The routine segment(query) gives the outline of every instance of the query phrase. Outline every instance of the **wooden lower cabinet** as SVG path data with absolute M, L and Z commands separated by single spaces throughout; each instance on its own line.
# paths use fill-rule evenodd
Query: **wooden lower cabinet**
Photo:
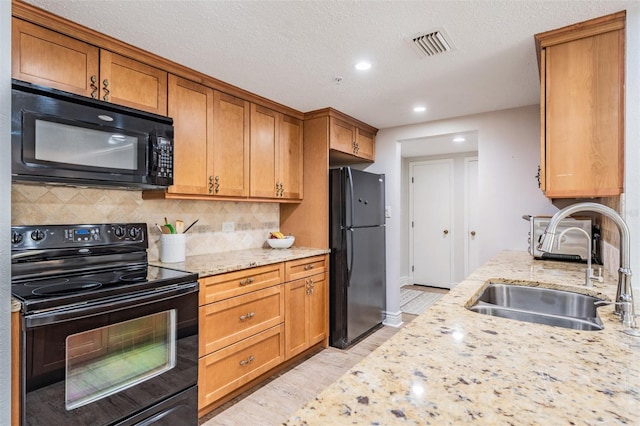
M 321 255 L 200 278 L 199 335 L 199 369 L 198 373 L 199 399 L 198 407 L 200 416 L 213 409 L 258 381 L 262 375 L 271 374 L 271 370 L 284 367 L 286 361 L 298 355 L 303 356 L 306 351 L 323 342 L 326 346 L 328 334 L 328 255 Z
M 203 357 L 199 361 L 199 409 L 203 408 L 280 364 L 284 361 L 284 325 L 281 324 Z
M 326 338 L 327 308 L 327 272 L 290 282 L 285 284 L 285 310 L 287 314 L 287 319 L 285 323 L 286 337 L 285 357 L 288 359 L 302 352 L 315 344 L 320 342 Z
M 285 323 L 286 337 L 286 344 L 285 355 L 287 359 L 294 357 L 314 345 L 326 339 L 328 330 L 328 257 L 324 255 L 287 262 L 285 268 L 285 307 L 286 319 Z

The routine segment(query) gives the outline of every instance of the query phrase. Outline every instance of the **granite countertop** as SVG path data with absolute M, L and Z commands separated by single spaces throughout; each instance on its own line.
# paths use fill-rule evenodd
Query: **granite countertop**
M 535 261 L 525 252 L 503 252 L 476 271 L 423 313 L 294 414 L 287 425 L 394 424 L 461 424 L 469 422 L 480 424 L 638 424 L 640 417 L 640 338 L 621 333 L 624 328 L 609 305 L 598 309 L 605 328 L 601 331 L 579 331 L 488 316 L 468 311 L 464 305 L 483 289 L 486 279 L 495 278 L 533 281 L 549 287 L 567 286 L 576 291 L 615 297 L 617 278 L 606 274 L 604 283 L 589 291 L 583 284 L 585 265 L 546 261 Z
M 159 261 L 149 261 L 152 265 L 198 273 L 199 277 L 203 277 L 255 267 L 288 261 L 330 253 L 328 249 L 323 249 L 296 247 L 285 249 L 259 248 L 190 256 L 186 257 L 184 262 L 174 263 L 163 263 Z

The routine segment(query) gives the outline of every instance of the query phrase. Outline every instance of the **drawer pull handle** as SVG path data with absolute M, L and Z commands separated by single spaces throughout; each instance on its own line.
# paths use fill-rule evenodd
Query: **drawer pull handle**
M 239 284 L 242 286 L 253 283 L 254 279 L 254 277 L 249 277 L 247 278 L 239 281 Z
M 246 360 L 242 360 L 238 363 L 242 366 L 249 364 L 255 360 L 253 359 L 255 359 L 253 355 L 251 355 Z
M 313 264 L 309 264 L 304 266 L 304 270 L 307 271 L 313 269 L 314 265 Z
M 255 315 L 255 313 L 254 312 L 250 312 L 244 315 L 241 315 L 240 318 L 241 321 L 245 321 L 245 320 L 253 318 Z

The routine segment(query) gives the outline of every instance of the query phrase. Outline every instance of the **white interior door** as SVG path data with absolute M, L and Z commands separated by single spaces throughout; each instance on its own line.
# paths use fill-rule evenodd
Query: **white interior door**
M 451 288 L 453 249 L 453 159 L 448 159 L 410 163 L 410 210 L 411 214 L 410 223 L 411 271 L 414 284 L 427 285 L 436 287 Z
M 465 238 L 465 266 L 464 275 L 466 277 L 479 267 L 479 240 L 480 236 L 478 232 L 478 200 L 477 196 L 478 192 L 478 157 L 467 157 L 465 160 L 465 229 L 466 233 Z

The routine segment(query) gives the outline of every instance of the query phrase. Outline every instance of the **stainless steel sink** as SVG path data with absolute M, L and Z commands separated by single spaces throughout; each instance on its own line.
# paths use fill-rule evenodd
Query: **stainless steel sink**
M 479 296 L 467 307 L 472 311 L 487 315 L 580 330 L 602 330 L 604 326 L 598 315 L 596 302 L 606 302 L 605 300 L 592 296 L 569 291 L 506 283 L 490 282 Z

